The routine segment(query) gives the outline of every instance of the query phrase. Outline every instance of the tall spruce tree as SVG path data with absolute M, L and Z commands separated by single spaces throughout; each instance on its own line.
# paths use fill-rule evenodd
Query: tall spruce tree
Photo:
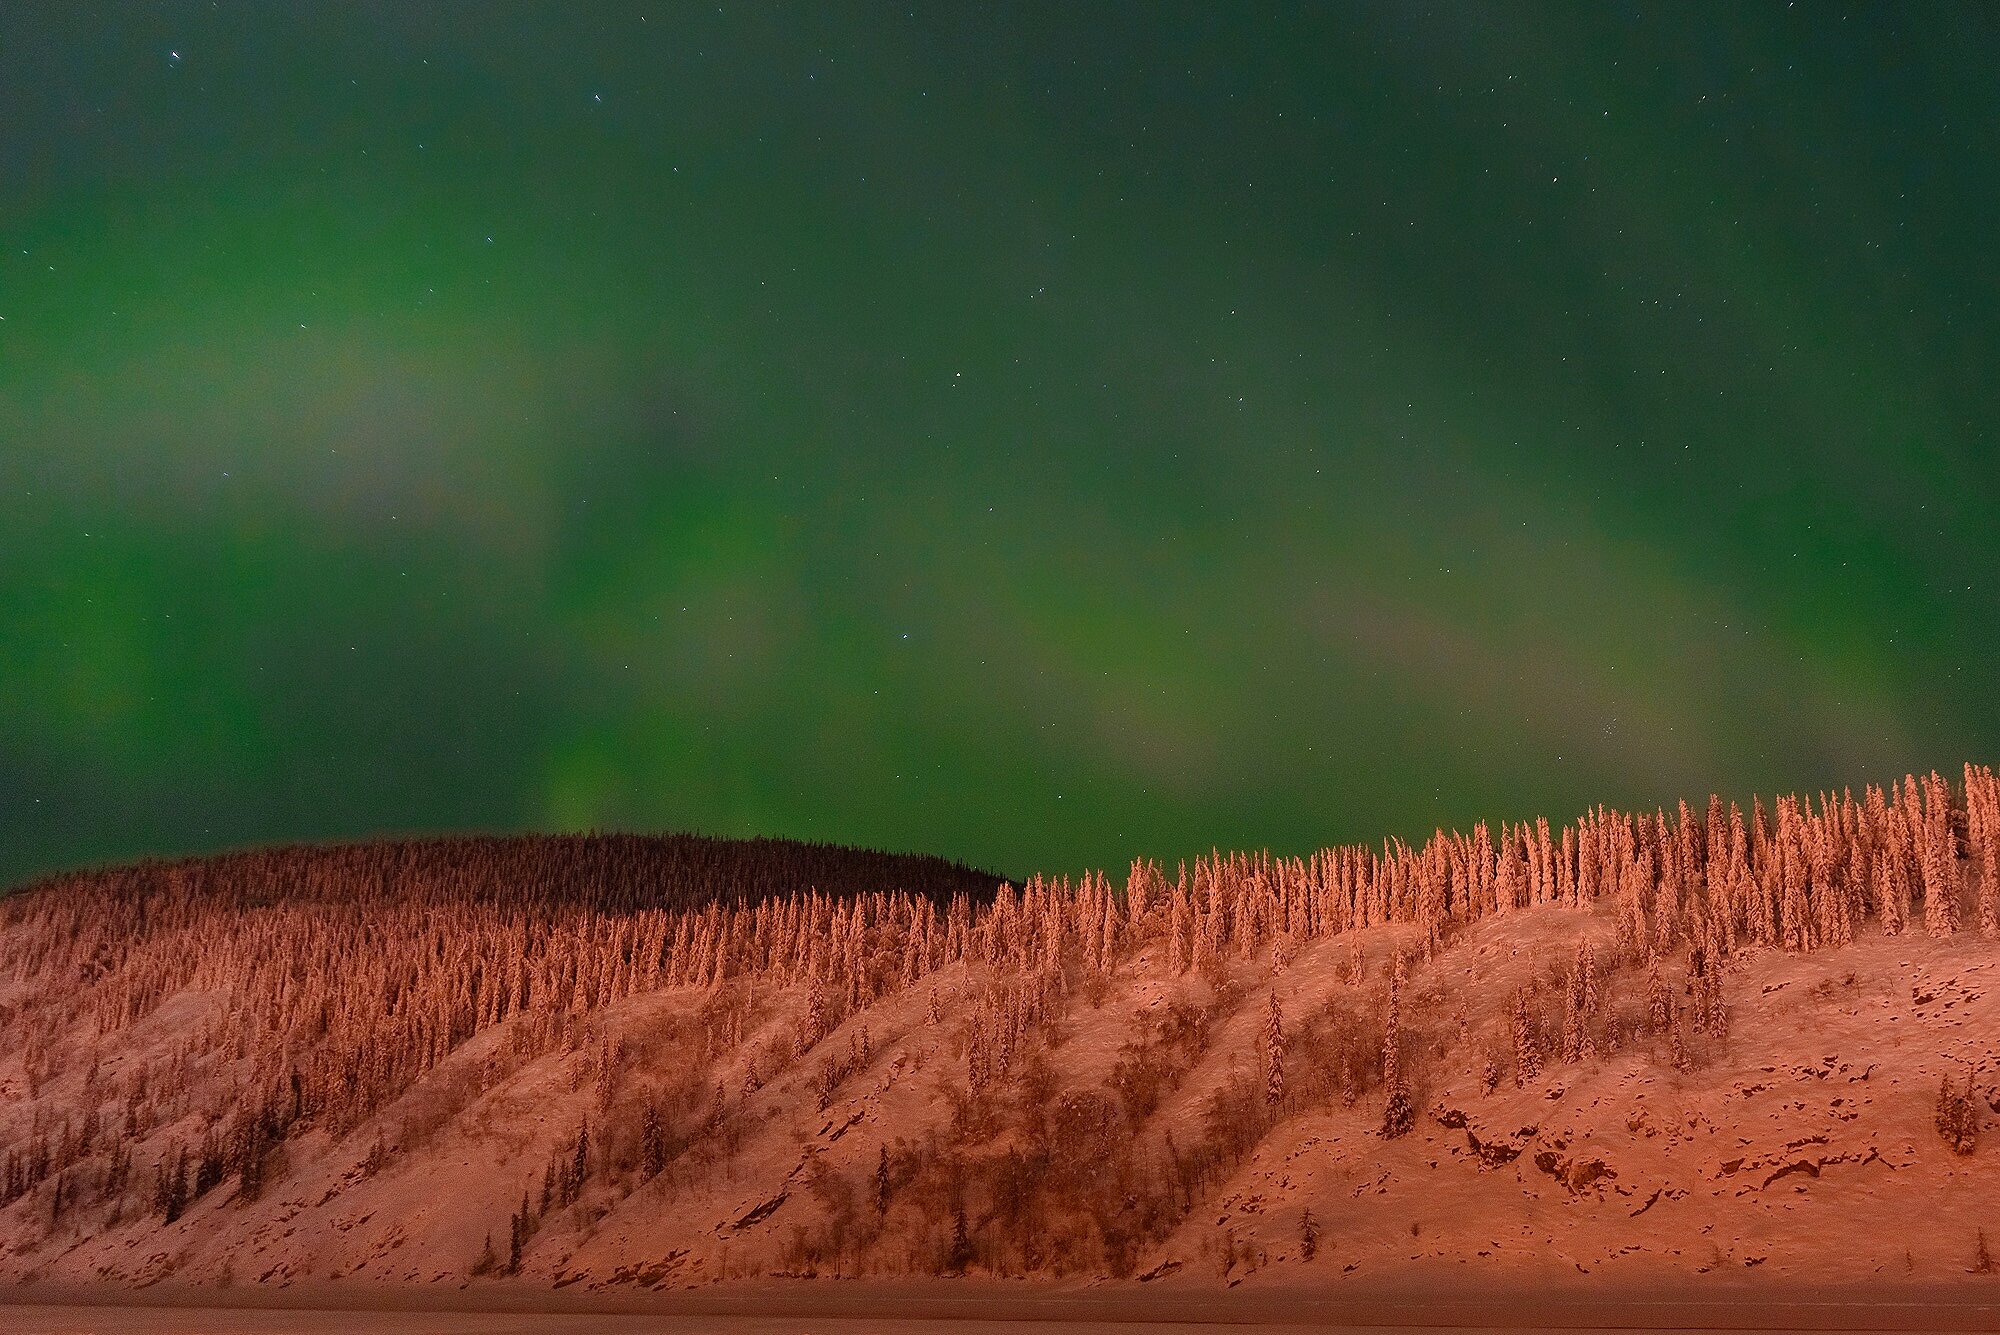
M 1270 995 L 1263 1038 L 1265 1073 L 1265 1103 L 1274 1109 L 1282 1102 L 1285 1090 L 1285 1063 L 1286 1039 L 1279 1000 L 1274 990 Z

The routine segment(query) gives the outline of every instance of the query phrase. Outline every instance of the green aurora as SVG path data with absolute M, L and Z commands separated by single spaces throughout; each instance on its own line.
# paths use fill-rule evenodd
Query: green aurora
M 75 863 L 287 839 L 447 829 L 681 828 L 933 851 L 1021 874 L 1265 845 L 1283 852 L 1590 805 L 1848 784 L 2000 755 L 2000 374 L 1999 10 L 1987 5 L 1247 5 L 273 4 L 8 4 L 0 36 L 0 882 Z

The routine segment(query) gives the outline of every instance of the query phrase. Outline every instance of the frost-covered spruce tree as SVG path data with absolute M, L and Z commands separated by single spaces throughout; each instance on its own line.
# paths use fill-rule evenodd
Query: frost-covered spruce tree
M 1270 995 L 1263 1041 L 1266 1073 L 1265 1097 L 1266 1105 L 1274 1109 L 1282 1102 L 1285 1086 L 1284 1062 L 1286 1047 L 1286 1040 L 1280 1004 L 1274 990 Z
M 1515 1071 L 1514 1080 L 1516 1087 L 1521 1087 L 1536 1081 L 1540 1072 L 1540 1056 L 1531 1026 L 1526 992 L 1525 988 L 1517 988 L 1513 995 L 1512 1036 Z
M 1405 977 L 1402 956 L 1398 952 L 1393 963 L 1384 1026 L 1383 1055 L 1383 1082 L 1385 1090 L 1385 1107 L 1382 1134 L 1385 1139 L 1394 1139 L 1408 1133 L 1414 1125 L 1414 1109 L 1401 1077 L 1400 1062 L 1400 992 Z

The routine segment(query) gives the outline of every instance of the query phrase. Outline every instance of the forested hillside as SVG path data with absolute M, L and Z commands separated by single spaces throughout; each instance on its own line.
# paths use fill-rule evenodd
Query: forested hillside
M 47 1278 L 677 1285 L 752 1274 L 1077 1274 L 1207 1283 L 1318 1265 L 1337 1275 L 1437 1258 L 1489 1267 L 1982 1267 L 1981 1205 L 1999 1182 L 1979 1141 L 2000 1060 L 2000 783 L 1970 764 L 1956 784 L 1936 774 L 1849 793 L 1513 823 L 1292 858 L 1244 852 L 1016 886 L 954 864 L 785 843 L 607 837 L 484 839 L 274 850 L 57 877 L 0 901 L 0 1275 Z

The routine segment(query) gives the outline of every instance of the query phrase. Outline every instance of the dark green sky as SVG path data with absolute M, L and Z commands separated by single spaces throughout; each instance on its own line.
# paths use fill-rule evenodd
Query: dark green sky
M 935 5 L 63 4 L 0 7 L 0 880 L 72 862 L 273 839 L 448 828 L 668 827 L 781 834 L 940 852 L 1023 873 L 1245 845 L 1291 850 L 1490 817 L 1869 779 L 2000 754 L 2000 473 L 1993 427 L 2000 408 L 2000 12 L 1988 5 Z

